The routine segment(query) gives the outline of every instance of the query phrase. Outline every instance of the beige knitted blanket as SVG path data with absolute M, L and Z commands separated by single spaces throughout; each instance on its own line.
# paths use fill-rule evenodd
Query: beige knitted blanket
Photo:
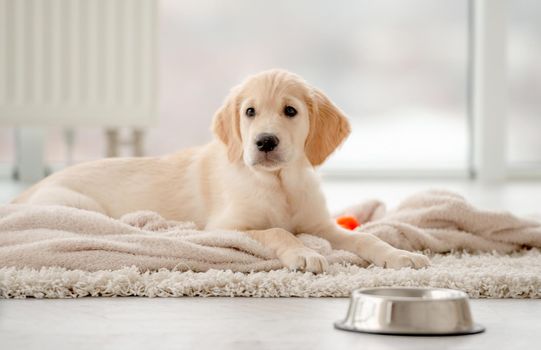
M 51 206 L 8 205 L 0 207 L 0 267 L 32 268 L 53 267 L 87 271 L 112 270 L 133 266 L 143 271 L 164 268 L 181 271 L 206 271 L 210 269 L 229 269 L 240 272 L 279 270 L 282 265 L 272 252 L 240 232 L 222 231 L 198 231 L 193 224 L 168 221 L 151 212 L 138 212 L 129 214 L 117 220 L 95 213 L 71 208 Z M 509 213 L 486 211 L 475 208 L 459 195 L 443 191 L 431 191 L 420 193 L 406 199 L 394 210 L 386 213 L 383 203 L 376 201 L 368 201 L 344 211 L 358 217 L 364 224 L 357 230 L 374 234 L 398 248 L 410 250 L 429 250 L 435 253 L 449 252 L 455 250 L 511 252 L 526 247 L 541 247 L 541 221 L 517 217 Z M 365 266 L 366 262 L 348 252 L 333 250 L 327 241 L 310 235 L 300 235 L 303 242 L 327 257 L 330 263 L 342 262 Z

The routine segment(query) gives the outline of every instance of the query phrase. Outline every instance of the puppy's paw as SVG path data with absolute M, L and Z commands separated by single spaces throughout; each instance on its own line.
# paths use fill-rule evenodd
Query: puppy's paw
M 431 261 L 424 255 L 410 252 L 403 250 L 395 249 L 376 262 L 375 261 L 376 265 L 394 269 L 398 269 L 406 267 L 409 267 L 417 269 L 429 266 Z
M 295 248 L 289 249 L 283 252 L 279 257 L 280 261 L 284 264 L 284 266 L 292 270 L 298 270 L 311 272 L 316 273 L 321 273 L 325 271 L 328 267 L 328 263 L 325 257 L 321 255 L 313 250 L 309 248 L 304 247 L 302 248 Z

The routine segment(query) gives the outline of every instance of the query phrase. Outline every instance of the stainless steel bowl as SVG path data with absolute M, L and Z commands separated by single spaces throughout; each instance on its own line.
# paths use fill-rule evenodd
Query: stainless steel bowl
M 469 306 L 467 294 L 461 291 L 449 289 L 417 288 L 368 288 L 370 289 L 353 290 L 347 315 L 344 320 L 335 323 L 335 327 L 342 330 L 381 334 L 408 335 L 460 335 L 480 333 L 484 331 L 484 327 L 473 322 Z

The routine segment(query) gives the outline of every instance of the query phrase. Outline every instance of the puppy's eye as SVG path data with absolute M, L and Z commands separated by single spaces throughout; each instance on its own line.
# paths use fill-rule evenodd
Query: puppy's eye
M 255 117 L 256 113 L 255 109 L 251 107 L 247 108 L 245 113 L 247 117 Z
M 284 114 L 288 117 L 293 117 L 297 114 L 297 110 L 294 108 L 290 106 L 286 106 L 284 109 Z

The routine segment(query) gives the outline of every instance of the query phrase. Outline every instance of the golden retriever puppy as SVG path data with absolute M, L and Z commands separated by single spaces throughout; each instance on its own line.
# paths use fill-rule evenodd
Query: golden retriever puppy
M 13 203 L 27 203 L 43 205 L 61 205 L 96 211 L 115 218 L 136 210 L 152 210 L 168 219 L 193 221 L 202 229 L 227 229 L 244 231 L 254 239 L 273 250 L 286 267 L 318 273 L 325 271 L 328 265 L 324 257 L 303 245 L 295 234 L 308 233 L 327 239 L 334 248 L 351 251 L 376 265 L 393 268 L 409 267 L 420 268 L 429 265 L 429 260 L 425 256 L 397 249 L 371 235 L 354 233 L 345 230 L 336 225 L 327 208 L 315 170 L 342 142 L 350 133 L 350 126 L 344 114 L 319 90 L 310 86 L 298 76 L 282 70 L 270 70 L 250 77 L 242 84 L 234 88 L 214 117 L 212 129 L 217 139 L 209 144 L 162 157 L 105 159 L 77 165 L 54 174 L 35 185 L 16 199 Z

